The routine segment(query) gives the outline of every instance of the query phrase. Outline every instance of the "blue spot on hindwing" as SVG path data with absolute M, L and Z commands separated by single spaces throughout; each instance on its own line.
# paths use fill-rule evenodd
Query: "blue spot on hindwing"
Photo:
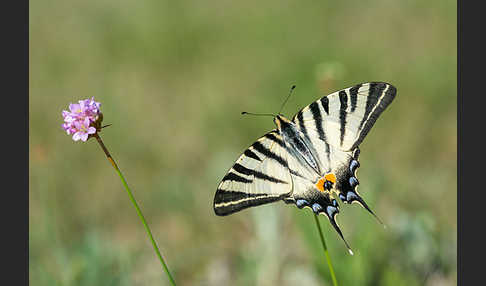
M 359 184 L 359 182 L 356 177 L 350 177 L 349 180 L 349 184 L 352 185 L 350 186 L 354 188 L 355 187 Z
M 355 170 L 360 166 L 359 162 L 356 160 L 352 160 L 350 163 L 350 169 L 351 173 L 353 173 L 354 175 Z
M 340 200 L 344 202 L 348 202 L 346 200 L 346 198 L 341 192 L 339 195 Z
M 298 208 L 301 208 L 309 204 L 306 200 L 300 199 L 296 201 L 296 204 Z
M 332 206 L 328 206 L 326 209 L 326 211 L 330 218 L 331 216 L 331 218 L 337 213 L 339 213 L 339 211 L 336 207 Z
M 317 214 L 322 210 L 322 206 L 320 204 L 316 203 L 315 202 L 312 206 L 313 211 Z
M 346 200 L 350 202 L 354 201 L 354 200 L 358 199 L 358 198 L 357 194 L 351 191 L 349 191 L 346 195 Z

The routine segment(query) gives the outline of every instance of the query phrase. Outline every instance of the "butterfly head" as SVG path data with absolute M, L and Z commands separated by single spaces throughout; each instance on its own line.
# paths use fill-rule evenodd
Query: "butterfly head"
M 282 117 L 279 113 L 279 115 L 275 116 L 273 120 L 276 126 L 280 129 L 281 129 L 282 122 L 283 116 Z
M 283 129 L 283 127 L 289 124 L 291 124 L 291 121 L 285 117 L 281 114 L 279 114 L 274 117 L 274 122 L 276 125 L 278 129 Z

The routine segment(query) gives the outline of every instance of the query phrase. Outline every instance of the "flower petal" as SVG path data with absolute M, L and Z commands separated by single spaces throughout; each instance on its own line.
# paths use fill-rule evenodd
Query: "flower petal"
M 81 122 L 78 120 L 74 121 L 73 122 L 74 128 L 76 128 L 78 130 L 82 129 L 83 126 L 82 122 Z
M 79 141 L 77 140 L 81 139 L 80 132 L 76 132 L 76 134 L 75 132 L 72 138 L 74 141 Z
M 78 113 L 78 112 L 80 109 L 80 105 L 78 104 L 71 104 L 70 103 L 69 108 L 72 113 Z
M 86 142 L 88 138 L 88 134 L 87 133 L 83 133 L 81 136 L 81 140 L 85 142 L 85 140 Z
M 87 134 L 92 134 L 96 133 L 96 128 L 92 127 L 89 127 L 87 131 Z

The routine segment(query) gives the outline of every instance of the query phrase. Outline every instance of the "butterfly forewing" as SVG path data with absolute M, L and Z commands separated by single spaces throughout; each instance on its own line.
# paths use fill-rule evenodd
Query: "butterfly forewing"
M 290 194 L 292 187 L 292 183 L 288 167 L 285 145 L 277 130 L 273 130 L 262 137 L 241 154 L 235 163 L 222 180 L 217 189 L 214 200 L 214 210 L 217 215 L 228 215 L 246 208 L 276 201 Z
M 380 82 L 370 82 L 356 85 L 352 87 L 327 95 L 305 107 L 294 116 L 293 120 L 304 132 L 308 133 L 311 139 L 319 139 L 325 145 L 329 144 L 346 151 L 353 151 L 363 140 L 379 116 L 383 111 L 392 101 L 396 94 L 396 88 L 386 83 Z M 311 143 L 317 144 L 315 140 Z

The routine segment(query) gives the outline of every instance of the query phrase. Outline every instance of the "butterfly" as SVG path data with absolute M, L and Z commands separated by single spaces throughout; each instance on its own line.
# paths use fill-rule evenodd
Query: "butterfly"
M 247 208 L 283 200 L 286 204 L 294 204 L 299 208 L 309 208 L 317 215 L 322 214 L 326 216 L 352 254 L 352 252 L 335 218 L 339 211 L 338 197 L 342 203 L 358 203 L 379 220 L 357 191 L 358 181 L 355 173 L 360 165 L 358 159 L 360 152 L 359 146 L 366 136 L 380 115 L 395 98 L 396 88 L 388 83 L 380 82 L 367 82 L 332 93 L 313 102 L 299 111 L 289 120 L 280 113 L 273 118 L 277 128 L 265 134 L 242 153 L 223 178 L 216 190 L 213 207 L 216 215 L 226 216 Z

